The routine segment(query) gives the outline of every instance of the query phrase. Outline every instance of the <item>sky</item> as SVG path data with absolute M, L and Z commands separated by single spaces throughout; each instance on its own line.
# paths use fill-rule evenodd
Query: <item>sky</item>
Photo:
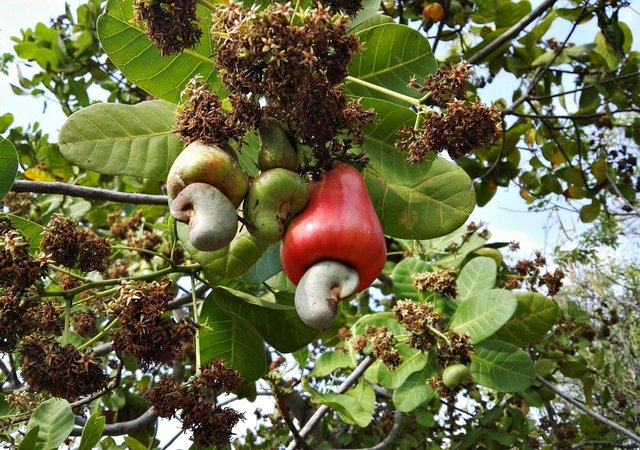
M 476 208 L 469 220 L 487 223 L 493 234 L 493 241 L 519 241 L 521 249 L 517 257 L 530 257 L 537 248 L 549 255 L 558 241 L 558 221 L 562 220 L 565 227 L 576 231 L 582 228 L 576 222 L 576 214 L 556 216 L 545 213 L 534 213 L 529 211 L 525 203 L 519 196 L 517 188 L 513 185 L 508 188 L 500 188 L 497 195 L 486 207 Z M 49 23 L 51 18 L 64 14 L 64 0 L 2 0 L 3 11 L 0 15 L 0 54 L 12 51 L 14 43 L 10 40 L 10 36 L 19 35 L 21 29 L 32 27 L 39 21 Z M 38 121 L 42 128 L 54 138 L 66 118 L 57 105 L 52 103 L 43 111 L 42 100 L 14 95 L 9 83 L 17 84 L 17 72 L 13 66 L 8 79 L 4 76 L 0 77 L 0 115 L 10 111 L 15 117 L 14 125 L 25 125 Z M 160 425 L 162 439 L 166 442 L 178 429 L 175 421 L 162 421 Z M 627 10 L 621 18 L 627 22 L 632 29 L 640 28 L 640 14 Z M 500 97 L 503 92 L 494 87 L 482 91 L 482 101 L 488 103 Z M 171 448 L 188 448 L 189 442 L 184 436 Z M 246 405 L 246 417 L 251 419 L 254 406 Z M 80 4 L 82 0 L 67 0 L 73 10 Z M 22 67 L 23 71 L 29 71 L 28 67 Z M 639 43 L 635 42 L 634 47 L 638 48 Z

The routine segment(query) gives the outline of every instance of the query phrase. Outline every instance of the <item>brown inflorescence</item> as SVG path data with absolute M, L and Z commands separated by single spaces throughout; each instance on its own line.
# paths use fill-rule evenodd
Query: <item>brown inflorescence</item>
M 466 91 L 469 79 L 473 72 L 470 68 L 469 64 L 464 61 L 449 68 L 440 68 L 435 74 L 431 74 L 427 76 L 422 86 L 419 86 L 413 78 L 408 84 L 417 88 L 421 93 L 428 92 L 430 96 L 429 98 L 439 105 L 444 107 L 453 100 L 466 100 L 468 95 Z
M 160 282 L 131 282 L 123 284 L 120 298 L 116 306 L 119 311 L 119 317 L 121 328 L 113 336 L 113 344 L 117 355 L 121 357 L 128 354 L 137 358 L 142 367 L 147 367 L 153 363 L 166 364 L 175 360 L 183 345 L 192 341 L 196 330 L 195 326 L 187 316 L 177 323 L 170 319 L 163 316 L 168 304 L 175 297 L 169 280 L 165 279 Z M 187 326 L 181 322 L 188 322 Z
M 362 0 L 326 0 L 322 1 L 314 0 L 312 4 L 316 7 L 320 4 L 328 6 L 331 10 L 342 13 L 348 16 L 353 17 L 363 8 L 363 4 Z
M 52 395 L 70 400 L 82 396 L 91 394 L 106 387 L 108 379 L 100 364 L 91 353 L 82 353 L 75 347 L 69 344 L 65 346 L 60 345 L 55 339 L 38 334 L 33 334 L 28 336 L 23 340 L 20 352 L 22 357 L 21 370 L 22 376 L 32 389 L 38 391 L 46 391 Z
M 11 229 L 11 222 L 0 218 L 0 288 L 9 289 L 24 290 L 32 285 L 46 272 L 47 268 L 46 259 L 37 259 L 31 256 L 29 252 L 29 243 L 22 234 L 15 230 Z
M 145 24 L 145 33 L 160 50 L 163 56 L 181 52 L 185 49 L 194 47 L 199 41 L 202 35 L 202 31 L 198 26 L 198 21 L 196 15 L 197 0 L 135 0 L 133 4 L 134 10 L 134 20 Z
M 409 153 L 406 161 L 412 164 L 418 164 L 424 161 L 428 154 L 446 150 L 453 159 L 458 159 L 476 149 L 487 148 L 497 140 L 502 134 L 502 121 L 500 111 L 493 107 L 489 107 L 478 102 L 468 100 L 464 101 L 455 100 L 447 104 L 443 112 L 429 111 L 425 116 L 422 127 L 417 129 L 406 127 L 397 132 L 400 138 L 395 144 L 398 148 Z
M 203 367 L 199 376 L 195 377 L 188 386 L 181 386 L 175 379 L 163 377 L 158 384 L 147 393 L 147 398 L 161 417 L 169 418 L 175 415 L 180 410 L 183 429 L 190 430 L 192 434 L 191 438 L 197 446 L 205 447 L 210 446 L 223 447 L 229 444 L 233 427 L 245 417 L 233 409 L 222 407 L 212 402 L 218 394 L 235 390 L 244 382 L 239 373 L 231 369 L 222 361 L 216 360 L 208 367 Z
M 421 292 L 437 292 L 445 297 L 454 298 L 457 296 L 456 271 L 454 267 L 450 266 L 446 266 L 439 270 L 434 272 L 426 272 L 413 275 L 413 284 L 416 289 Z
M 205 144 L 225 147 L 230 139 L 240 141 L 245 132 L 250 128 L 258 127 L 263 124 L 266 117 L 259 104 L 249 101 L 244 97 L 232 94 L 229 98 L 233 108 L 232 112 L 226 111 L 217 95 L 211 91 L 201 77 L 195 77 L 189 84 L 183 94 L 187 100 L 178 108 L 176 118 L 176 130 L 186 145 L 197 140 Z
M 79 268 L 83 273 L 95 270 L 101 272 L 105 270 L 105 266 L 110 250 L 110 245 L 106 239 L 98 236 L 92 230 L 78 226 L 77 222 L 66 217 L 54 214 L 45 229 L 40 247 L 53 261 L 70 268 Z
M 87 335 L 90 330 L 94 329 L 95 325 L 95 316 L 91 313 L 87 311 L 83 311 L 75 313 L 72 317 L 74 330 L 77 334 L 83 337 Z
M 408 343 L 411 346 L 422 351 L 428 351 L 437 343 L 437 339 L 436 335 L 432 330 L 440 331 L 443 325 L 444 318 L 440 313 L 433 311 L 429 305 L 424 303 L 419 303 L 407 300 L 399 301 L 393 309 L 397 319 L 411 334 Z
M 469 343 L 469 335 L 465 333 L 459 333 L 453 330 L 448 330 L 444 334 L 449 341 L 447 342 L 440 342 L 436 356 L 437 361 L 440 367 L 446 367 L 452 364 L 459 363 L 466 364 L 470 362 L 471 350 Z
M 213 16 L 212 37 L 216 45 L 216 63 L 223 83 L 235 97 L 236 105 L 241 98 L 244 106 L 234 111 L 238 123 L 247 123 L 251 128 L 255 126 L 256 117 L 262 117 L 257 112 L 257 106 L 262 99 L 266 100 L 265 113 L 282 121 L 301 142 L 313 147 L 319 160 L 325 159 L 328 151 L 343 151 L 347 142 L 361 144 L 361 124 L 369 120 L 373 112 L 364 110 L 357 101 L 349 100 L 338 85 L 343 82 L 347 74 L 347 67 L 354 53 L 361 49 L 357 37 L 347 32 L 348 17 L 319 4 L 307 10 L 295 12 L 291 5 L 274 3 L 259 11 L 232 1 L 226 6 L 218 7 Z M 343 144 L 337 145 L 340 132 L 344 134 Z M 254 102 L 254 108 L 247 107 Z
M 391 369 L 394 369 L 402 363 L 402 359 L 397 349 L 393 345 L 395 342 L 395 338 L 392 332 L 387 327 L 381 326 L 368 326 L 366 332 L 367 335 L 372 342 L 372 355 L 376 358 L 381 360 L 385 365 Z

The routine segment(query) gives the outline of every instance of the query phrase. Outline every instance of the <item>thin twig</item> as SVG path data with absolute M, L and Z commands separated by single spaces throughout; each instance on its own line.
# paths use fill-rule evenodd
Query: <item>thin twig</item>
M 469 58 L 468 62 L 472 64 L 478 64 L 485 58 L 504 44 L 515 37 L 532 22 L 540 16 L 547 10 L 552 7 L 557 0 L 545 0 L 537 7 L 501 35 L 498 37 L 485 47 Z
M 67 183 L 55 182 L 38 182 L 23 180 L 16 180 L 12 186 L 11 190 L 15 192 L 23 192 L 65 195 L 93 200 L 103 200 L 123 203 L 136 204 L 167 205 L 168 200 L 168 196 L 119 192 L 107 189 L 79 186 Z
M 384 450 L 390 447 L 395 441 L 400 433 L 401 429 L 401 421 L 404 414 L 400 411 L 396 411 L 394 414 L 394 420 L 392 428 L 387 436 L 380 442 L 374 446 L 369 448 L 365 448 L 355 449 L 356 450 Z M 335 450 L 349 450 L 347 449 L 332 449 Z
M 626 436 L 636 442 L 640 444 L 640 436 L 637 435 L 630 430 L 610 420 L 589 408 L 582 403 L 558 389 L 557 387 L 539 375 L 536 375 L 536 380 L 553 391 L 557 395 L 566 401 L 601 423 Z
M 337 389 L 337 393 L 344 393 L 363 375 L 366 369 L 376 360 L 368 355 L 345 380 Z M 316 425 L 329 410 L 330 408 L 325 405 L 321 405 L 312 416 L 298 432 L 303 439 L 307 437 Z M 287 450 L 293 450 L 298 447 L 295 440 L 288 445 Z

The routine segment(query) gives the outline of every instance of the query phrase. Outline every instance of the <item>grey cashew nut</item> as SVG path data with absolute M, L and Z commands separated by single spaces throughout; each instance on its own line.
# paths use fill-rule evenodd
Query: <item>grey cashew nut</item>
M 170 204 L 170 213 L 177 220 L 189 225 L 189 240 L 196 249 L 202 251 L 213 251 L 224 247 L 232 241 L 237 231 L 238 225 L 238 219 L 235 208 L 224 194 L 216 188 L 206 183 L 192 183 L 184 187 Z
M 329 327 L 333 322 L 336 315 L 338 302 L 356 292 L 359 282 L 359 277 L 356 270 L 340 262 L 331 260 L 323 260 L 310 267 L 305 273 L 298 284 L 295 294 L 295 305 L 298 315 L 305 324 L 314 329 L 323 329 Z

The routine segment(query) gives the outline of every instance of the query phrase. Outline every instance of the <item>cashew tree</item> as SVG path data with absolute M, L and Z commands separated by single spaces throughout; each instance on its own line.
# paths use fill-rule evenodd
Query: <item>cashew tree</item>
M 184 433 L 194 448 L 633 448 L 639 444 L 636 365 L 630 362 L 637 339 L 633 309 L 593 306 L 623 292 L 605 279 L 627 276 L 625 288 L 638 285 L 634 265 L 600 277 L 598 296 L 589 297 L 573 273 L 584 254 L 563 252 L 556 267 L 541 253 L 515 261 L 517 245 L 468 220 L 475 207 L 487 204 L 500 187 L 516 184 L 524 201 L 539 209 L 556 205 L 573 210 L 582 221 L 615 225 L 638 216 L 639 56 L 634 50 L 632 29 L 621 17 L 634 11 L 627 1 L 526 0 L 344 1 L 90 0 L 46 25 L 40 23 L 15 38 L 15 52 L 0 59 L 0 69 L 30 63 L 34 68 L 13 86 L 15 94 L 55 97 L 67 116 L 54 143 L 37 125 L 15 126 L 10 111 L 0 118 L 0 364 L 0 442 L 20 448 L 182 448 L 173 442 Z M 487 105 L 481 95 L 504 80 L 510 80 L 502 99 Z M 158 419 L 171 419 L 182 428 L 176 437 L 164 436 Z M 607 354 L 613 345 L 623 348 L 620 361 Z M 249 430 L 237 432 L 254 413 Z M 618 323 L 630 326 L 610 336 Z

